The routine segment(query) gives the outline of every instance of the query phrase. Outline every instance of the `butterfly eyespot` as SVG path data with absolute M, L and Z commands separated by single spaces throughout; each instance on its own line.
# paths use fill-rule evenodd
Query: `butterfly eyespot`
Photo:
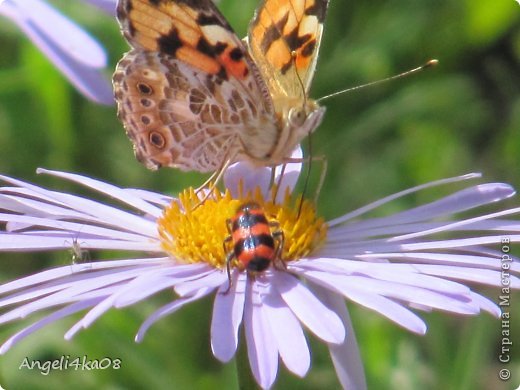
M 144 98 L 140 100 L 141 105 L 144 107 L 149 107 L 153 104 L 151 100 L 149 99 Z
M 304 123 L 306 119 L 306 115 L 304 109 L 299 107 L 295 107 L 290 109 L 289 113 L 288 118 L 289 121 L 292 126 L 302 126 Z
M 151 144 L 157 148 L 162 149 L 166 145 L 166 141 L 162 134 L 159 133 L 159 132 L 153 131 L 149 133 L 149 140 Z
M 219 172 L 216 177 L 231 163 L 247 160 L 261 166 L 281 164 L 300 141 L 317 127 L 324 111 L 309 100 L 308 93 L 315 69 L 324 20 L 329 0 L 263 0 L 250 23 L 247 36 L 243 41 L 239 38 L 211 0 L 117 0 L 117 17 L 124 36 L 131 48 L 119 62 L 113 76 L 114 96 L 118 106 L 118 116 L 134 146 L 136 157 L 149 168 L 156 169 L 162 166 L 202 172 Z
M 151 95 L 153 92 L 153 90 L 151 86 L 147 84 L 140 82 L 141 83 L 137 83 L 137 88 L 140 93 L 144 95 Z

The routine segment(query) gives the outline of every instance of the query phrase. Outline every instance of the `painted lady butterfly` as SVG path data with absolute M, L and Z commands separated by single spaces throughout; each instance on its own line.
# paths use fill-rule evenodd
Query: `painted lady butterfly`
M 241 41 L 211 0 L 119 0 L 117 14 L 124 35 L 132 47 L 119 63 L 113 77 L 115 95 L 118 105 L 118 114 L 134 147 L 137 159 L 152 169 L 164 166 L 203 172 L 220 171 L 230 163 L 247 160 L 256 165 L 272 165 L 287 162 L 295 146 L 319 125 L 325 110 L 307 96 L 314 73 L 328 0 L 266 0 L 259 8 L 250 24 L 247 38 Z

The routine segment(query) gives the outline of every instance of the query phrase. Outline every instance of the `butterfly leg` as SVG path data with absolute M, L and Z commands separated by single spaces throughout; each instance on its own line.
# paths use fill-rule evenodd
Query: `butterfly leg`
M 232 159 L 226 159 L 218 170 L 215 171 L 202 185 L 198 187 L 195 191 L 197 195 L 206 189 L 206 193 L 202 193 L 202 198 L 199 197 L 200 201 L 192 208 L 195 209 L 204 203 L 212 194 L 214 190 L 222 178 L 225 172 L 231 163 Z
M 287 165 L 287 163 L 283 163 L 282 165 L 280 174 L 278 179 L 277 182 L 275 176 L 276 172 L 276 168 L 271 169 L 271 183 L 273 184 L 274 188 L 274 192 L 272 198 L 275 203 L 278 195 L 278 192 L 281 186 L 283 177 L 284 176 Z
M 295 163 L 310 163 L 306 173 L 303 191 L 302 191 L 300 207 L 299 208 L 298 215 L 300 214 L 303 201 L 307 189 L 311 171 L 311 166 L 312 162 L 316 161 L 321 163 L 320 177 L 313 198 L 313 202 L 316 203 L 324 183 L 328 166 L 328 164 L 326 156 L 321 155 L 319 156 L 315 156 L 303 158 L 284 158 L 284 164 Z

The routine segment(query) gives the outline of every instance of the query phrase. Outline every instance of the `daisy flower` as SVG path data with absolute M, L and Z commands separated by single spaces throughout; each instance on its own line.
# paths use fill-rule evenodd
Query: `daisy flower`
M 96 102 L 109 105 L 114 103 L 111 83 L 107 77 L 102 73 L 107 64 L 107 58 L 104 48 L 92 37 L 79 26 L 42 0 L 4 0 L 0 5 L 0 14 L 13 21 L 27 36 L 49 59 L 83 95 Z M 87 1 L 113 15 L 115 11 L 116 0 L 89 0 Z
M 289 371 L 300 377 L 305 376 L 310 366 L 310 354 L 304 329 L 327 345 L 340 383 L 347 389 L 365 389 L 366 385 L 358 349 L 344 299 L 375 311 L 414 333 L 425 334 L 427 327 L 416 311 L 440 310 L 461 315 L 475 315 L 484 310 L 499 318 L 501 312 L 496 304 L 473 290 L 469 285 L 476 284 L 501 287 L 506 274 L 510 288 L 520 287 L 518 260 L 510 255 L 506 260 L 497 248 L 505 238 L 511 243 L 520 241 L 520 222 L 505 217 L 519 212 L 520 208 L 502 210 L 469 218 L 456 219 L 454 215 L 511 197 L 515 192 L 509 185 L 500 183 L 476 184 L 427 204 L 383 217 L 361 218 L 364 214 L 398 198 L 433 187 L 478 178 L 477 173 L 429 183 L 390 196 L 327 222 L 320 218 L 311 202 L 292 199 L 290 194 L 299 173 L 299 165 L 289 166 L 277 192 L 277 201 L 273 202 L 269 184 L 271 173 L 268 168 L 252 170 L 242 162 L 226 172 L 224 183 L 228 190 L 223 194 L 214 190 L 203 204 L 192 189 L 175 198 L 144 190 L 126 189 L 76 174 L 44 170 L 37 171 L 76 183 L 111 198 L 110 203 L 46 189 L 9 177 L 1 177 L 9 186 L 0 188 L 0 219 L 6 223 L 4 232 L 0 236 L 0 251 L 70 250 L 73 239 L 85 250 L 98 249 L 146 252 L 147 256 L 129 256 L 125 259 L 105 261 L 99 259 L 48 270 L 0 285 L 0 306 L 7 308 L 0 318 L 0 323 L 24 319 L 44 309 L 50 313 L 11 336 L 0 348 L 2 354 L 24 338 L 48 324 L 78 312 L 85 313 L 64 335 L 67 340 L 112 308 L 121 308 L 138 303 L 165 289 L 174 291 L 177 297 L 146 318 L 137 332 L 136 341 L 140 343 L 153 324 L 190 303 L 210 294 L 214 297 L 211 325 L 211 346 L 214 356 L 222 362 L 231 360 L 238 348 L 242 328 L 252 374 L 260 387 L 269 389 L 276 380 L 279 358 Z M 228 256 L 231 265 L 230 280 L 226 271 L 225 241 L 229 233 L 226 221 L 235 215 L 238 207 L 249 201 L 257 202 L 269 220 L 277 225 L 284 237 L 278 262 L 262 272 L 241 271 L 241 257 Z

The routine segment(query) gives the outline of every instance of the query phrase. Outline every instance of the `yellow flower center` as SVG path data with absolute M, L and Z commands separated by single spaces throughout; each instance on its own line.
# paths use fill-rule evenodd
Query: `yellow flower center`
M 190 263 L 205 262 L 217 268 L 226 268 L 226 255 L 224 247 L 224 241 L 230 234 L 227 221 L 237 213 L 237 209 L 245 203 L 253 201 L 261 206 L 269 222 L 274 222 L 278 225 L 275 229 L 283 231 L 284 235 L 284 242 L 281 254 L 282 261 L 294 261 L 302 258 L 310 253 L 326 239 L 327 227 L 323 219 L 317 216 L 313 203 L 305 199 L 302 204 L 299 199 L 294 201 L 288 193 L 282 204 L 276 204 L 271 201 L 265 201 L 258 187 L 254 193 L 237 199 L 232 197 L 228 191 L 223 195 L 215 190 L 212 195 L 201 204 L 192 187 L 179 195 L 179 199 L 174 201 L 164 210 L 163 214 L 158 220 L 158 229 L 162 247 L 168 254 L 179 262 Z

